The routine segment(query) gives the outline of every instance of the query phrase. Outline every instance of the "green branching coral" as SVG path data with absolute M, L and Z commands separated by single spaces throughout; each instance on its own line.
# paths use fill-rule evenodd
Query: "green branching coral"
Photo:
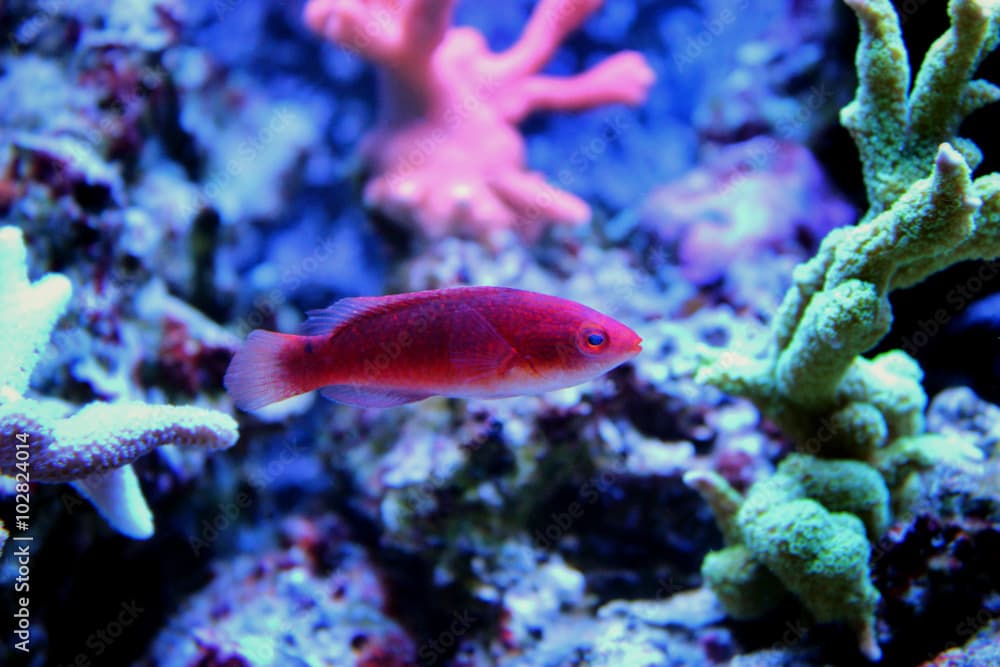
M 910 90 L 911 80 L 907 55 L 894 9 L 888 0 L 845 0 L 858 17 L 862 34 L 856 60 L 859 82 L 856 98 L 841 111 L 841 122 L 851 132 L 860 153 L 870 208 L 864 220 L 874 217 L 892 206 L 915 181 L 924 178 L 942 142 L 954 146 L 972 170 L 981 162 L 981 152 L 972 142 L 956 136 L 961 122 L 970 113 L 1000 99 L 1000 89 L 986 81 L 970 79 L 978 66 L 996 46 L 998 38 L 996 3 L 990 0 L 952 0 L 949 6 L 952 27 L 929 50 Z
M 793 593 L 818 621 L 846 621 L 857 633 L 861 647 L 870 657 L 879 654 L 874 631 L 874 611 L 880 596 L 868 580 L 869 539 L 876 539 L 889 523 L 889 492 L 877 470 L 859 461 L 817 459 L 809 455 L 794 454 L 785 459 L 773 476 L 755 485 L 743 500 L 724 480 L 714 473 L 690 472 L 684 480 L 708 499 L 729 547 L 708 555 L 702 569 L 706 583 L 714 590 L 730 614 L 737 618 L 754 618 L 773 608 L 787 591 Z
M 970 177 L 982 157 L 976 145 L 955 135 L 962 119 L 973 110 L 1000 99 L 1000 89 L 986 81 L 969 81 L 977 66 L 1000 40 L 1000 5 L 993 0 L 951 0 L 952 27 L 930 48 L 910 91 L 910 75 L 898 20 L 889 0 L 845 0 L 858 17 L 862 35 L 857 56 L 859 84 L 855 99 L 842 111 L 841 120 L 859 147 L 870 207 L 860 224 L 829 233 L 814 258 L 800 266 L 772 324 L 773 344 L 765 359 L 751 358 L 732 352 L 709 354 L 697 377 L 730 393 L 747 396 L 794 440 L 800 453 L 782 464 L 774 477 L 755 486 L 743 500 L 715 477 L 694 475 L 689 480 L 709 501 L 731 546 L 705 559 L 704 576 L 735 617 L 755 616 L 769 608 L 776 596 L 766 583 L 776 579 L 819 620 L 847 622 L 857 631 L 861 648 L 873 660 L 880 655 L 873 633 L 876 594 L 868 579 L 869 540 L 876 539 L 887 526 L 890 492 L 901 497 L 910 473 L 944 458 L 971 454 L 958 443 L 924 431 L 925 401 L 919 365 L 899 350 L 866 359 L 860 356 L 878 343 L 890 328 L 892 318 L 889 291 L 914 285 L 940 269 L 960 261 L 1000 257 L 1000 174 Z M 840 478 L 835 494 L 827 481 Z
M 237 427 L 231 416 L 197 407 L 159 406 L 133 402 L 93 403 L 78 410 L 58 400 L 25 398 L 31 374 L 55 324 L 68 304 L 72 287 L 66 277 L 53 273 L 32 284 L 28 279 L 26 252 L 19 229 L 0 226 L 0 280 L 4 288 L 0 301 L 0 473 L 34 482 L 68 482 L 89 499 L 114 528 L 133 538 L 146 538 L 153 534 L 152 517 L 130 464 L 159 446 L 169 444 L 214 450 L 229 447 L 237 441 Z

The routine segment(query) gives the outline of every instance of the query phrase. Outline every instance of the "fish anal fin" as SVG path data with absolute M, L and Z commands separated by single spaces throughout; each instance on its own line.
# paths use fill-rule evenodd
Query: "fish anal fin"
M 330 385 L 320 389 L 320 394 L 327 399 L 340 403 L 358 407 L 377 408 L 397 406 L 426 399 L 434 395 L 429 393 L 411 392 L 389 389 L 362 387 L 351 385 Z
M 489 321 L 471 306 L 460 306 L 457 320 L 461 322 L 461 331 L 456 331 L 449 347 L 449 360 L 455 370 L 459 372 L 466 382 L 474 381 L 487 375 L 501 377 L 507 373 L 519 357 L 519 353 L 495 328 Z

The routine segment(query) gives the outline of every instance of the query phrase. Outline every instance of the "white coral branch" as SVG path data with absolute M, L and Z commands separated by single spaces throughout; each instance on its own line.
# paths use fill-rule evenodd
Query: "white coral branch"
M 228 448 L 235 443 L 238 435 L 236 422 L 225 413 L 194 407 L 144 404 L 136 402 L 120 403 L 92 403 L 69 418 L 55 419 L 54 408 L 48 404 L 30 400 L 22 400 L 0 408 L 0 473 L 13 474 L 18 433 L 24 435 L 33 482 L 70 482 L 125 466 L 163 445 L 175 445 L 215 450 Z
M 0 349 L 0 475 L 18 476 L 34 482 L 69 482 L 96 507 L 115 529 L 133 538 L 144 539 L 153 535 L 152 516 L 130 463 L 164 444 L 216 450 L 231 447 L 238 438 L 237 424 L 229 415 L 202 408 L 138 403 L 91 403 L 68 417 L 73 408 L 58 400 L 39 400 L 24 398 L 32 372 L 59 317 L 64 313 L 73 289 L 67 277 L 52 273 L 33 283 L 27 277 L 27 253 L 21 231 L 13 226 L 0 227 Z

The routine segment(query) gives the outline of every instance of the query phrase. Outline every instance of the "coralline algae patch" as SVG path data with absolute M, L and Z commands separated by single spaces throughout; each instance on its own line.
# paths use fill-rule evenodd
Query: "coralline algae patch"
M 151 667 L 191 667 L 321 665 L 332 667 L 405 667 L 416 663 L 417 645 L 407 632 L 386 614 L 387 593 L 368 555 L 359 545 L 337 538 L 330 521 L 285 520 L 293 533 L 307 534 L 322 530 L 322 544 L 310 543 L 315 552 L 308 551 L 308 539 L 288 548 L 241 556 L 217 563 L 214 582 L 191 597 L 154 642 L 150 654 L 142 664 Z

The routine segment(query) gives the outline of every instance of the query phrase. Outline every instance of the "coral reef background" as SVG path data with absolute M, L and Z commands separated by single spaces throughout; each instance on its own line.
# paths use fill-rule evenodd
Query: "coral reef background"
M 431 206 L 403 195 L 371 195 L 379 166 L 362 147 L 387 116 L 383 75 L 351 41 L 389 34 L 403 2 L 318 2 L 333 11 L 365 6 L 371 21 L 339 45 L 304 17 L 305 3 L 267 0 L 62 2 L 10 0 L 0 10 L 0 665 L 253 665 L 553 665 L 848 665 L 999 665 L 1000 621 L 1000 266 L 997 259 L 957 263 L 941 249 L 970 237 L 962 258 L 993 258 L 998 216 L 995 93 L 978 83 L 940 137 L 888 150 L 891 169 L 873 159 L 889 142 L 863 108 L 840 124 L 839 112 L 876 68 L 857 60 L 858 16 L 869 17 L 867 54 L 914 71 L 949 23 L 949 2 L 646 0 L 591 2 L 540 73 L 568 81 L 625 51 L 640 95 L 518 117 L 514 96 L 480 98 L 517 117 L 529 193 L 559 190 L 572 225 L 541 204 L 523 220 L 464 213 L 462 186 Z M 304 397 L 253 416 L 235 409 L 221 384 L 229 359 L 251 329 L 297 330 L 306 312 L 345 297 L 464 285 L 514 286 L 574 299 L 625 322 L 643 336 L 643 354 L 608 375 L 561 392 L 493 401 L 435 399 L 385 410 L 358 409 Z M 496 53 L 516 45 L 537 6 L 559 13 L 560 1 L 465 2 L 451 3 L 454 25 L 474 27 Z M 996 3 L 952 0 L 955 35 L 980 35 L 984 60 L 924 91 L 998 79 Z M 839 289 L 866 297 L 856 278 L 881 286 L 869 319 L 854 328 L 789 301 L 821 302 Z M 888 236 L 887 246 L 921 245 L 924 263 L 903 251 L 846 252 Z M 902 41 L 871 37 L 877 11 L 900 24 Z M 788 556 L 781 534 L 809 544 L 848 546 Z M 421 184 L 462 181 L 432 161 Z M 882 119 L 891 132 L 909 132 L 906 118 Z M 915 202 L 912 226 L 894 205 Z M 896 177 L 879 191 L 876 171 Z

